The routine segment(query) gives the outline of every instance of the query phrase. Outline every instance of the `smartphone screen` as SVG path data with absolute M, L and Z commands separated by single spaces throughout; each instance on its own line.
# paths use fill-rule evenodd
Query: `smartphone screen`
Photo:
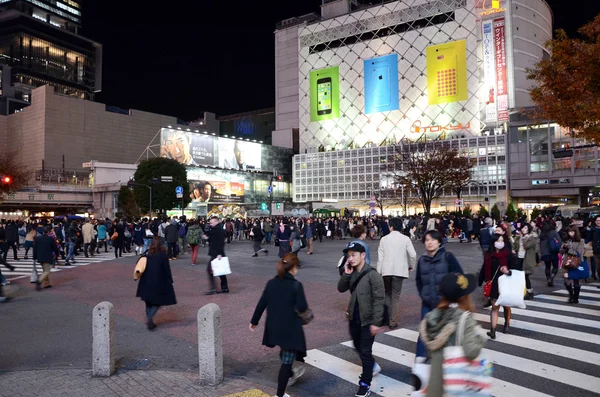
M 332 92 L 332 83 L 331 78 L 327 77 L 328 78 L 319 79 L 317 82 L 317 101 L 318 99 L 317 108 L 318 115 L 329 114 L 332 112 L 332 100 L 331 96 Z
M 454 52 L 447 51 L 444 53 L 438 53 L 437 58 L 438 63 L 437 74 L 437 97 L 442 98 L 453 97 L 458 95 L 457 74 L 457 58 Z
M 372 71 L 371 77 L 374 89 L 374 103 L 373 107 L 378 108 L 382 107 L 389 106 L 391 98 L 390 81 L 390 69 L 387 65 L 385 66 L 376 66 Z

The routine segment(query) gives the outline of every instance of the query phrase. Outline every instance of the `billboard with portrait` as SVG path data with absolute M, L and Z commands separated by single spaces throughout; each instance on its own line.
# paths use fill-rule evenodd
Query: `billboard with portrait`
M 162 128 L 161 133 L 161 157 L 170 158 L 186 165 L 199 165 L 214 166 L 216 161 L 215 156 L 215 137 L 209 135 L 201 134 L 166 128 Z
M 217 203 L 225 202 L 240 203 L 244 201 L 245 186 L 243 182 L 234 182 L 217 179 L 213 177 L 208 180 L 189 180 L 190 184 L 190 195 L 192 199 L 191 207 L 198 206 L 194 203 Z
M 261 145 L 258 143 L 249 142 L 240 140 L 219 138 L 218 143 L 218 151 L 219 155 L 218 167 L 225 168 L 243 170 L 261 170 Z

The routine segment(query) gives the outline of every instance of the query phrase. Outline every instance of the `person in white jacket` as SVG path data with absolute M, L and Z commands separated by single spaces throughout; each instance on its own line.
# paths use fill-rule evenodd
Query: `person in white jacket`
M 384 282 L 386 303 L 389 309 L 389 325 L 391 329 L 397 328 L 400 314 L 400 296 L 404 279 L 409 278 L 409 273 L 414 269 L 417 259 L 417 255 L 411 240 L 400 232 L 402 229 L 402 221 L 398 218 L 392 218 L 389 222 L 391 232 L 381 239 L 378 250 L 378 257 L 377 270 L 383 278 Z

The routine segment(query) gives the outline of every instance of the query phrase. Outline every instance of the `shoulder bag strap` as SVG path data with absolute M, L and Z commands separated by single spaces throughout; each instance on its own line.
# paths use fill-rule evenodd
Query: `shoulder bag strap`
M 366 270 L 360 274 L 356 281 L 353 284 L 350 289 L 351 293 L 353 293 L 356 289 L 359 283 L 364 276 L 372 270 L 372 268 L 368 268 L 370 269 Z
M 470 313 L 469 311 L 465 311 L 461 316 L 459 322 L 456 337 L 456 346 L 462 346 L 462 345 L 464 338 L 464 333 L 466 325 L 467 317 L 468 317 Z

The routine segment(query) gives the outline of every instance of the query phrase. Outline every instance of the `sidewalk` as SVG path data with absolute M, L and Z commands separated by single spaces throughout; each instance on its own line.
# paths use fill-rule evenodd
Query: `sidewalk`
M 268 397 L 269 395 L 256 389 L 256 386 L 240 378 L 225 379 L 224 383 L 216 387 L 198 385 L 198 375 L 193 373 L 157 370 L 141 371 L 119 371 L 109 378 L 93 378 L 90 370 L 72 369 L 21 371 L 0 373 L 0 397 L 62 396 L 71 397 L 81 397 L 85 396 L 96 397 L 136 397 L 143 396 L 220 397 L 224 396 L 247 397 Z

